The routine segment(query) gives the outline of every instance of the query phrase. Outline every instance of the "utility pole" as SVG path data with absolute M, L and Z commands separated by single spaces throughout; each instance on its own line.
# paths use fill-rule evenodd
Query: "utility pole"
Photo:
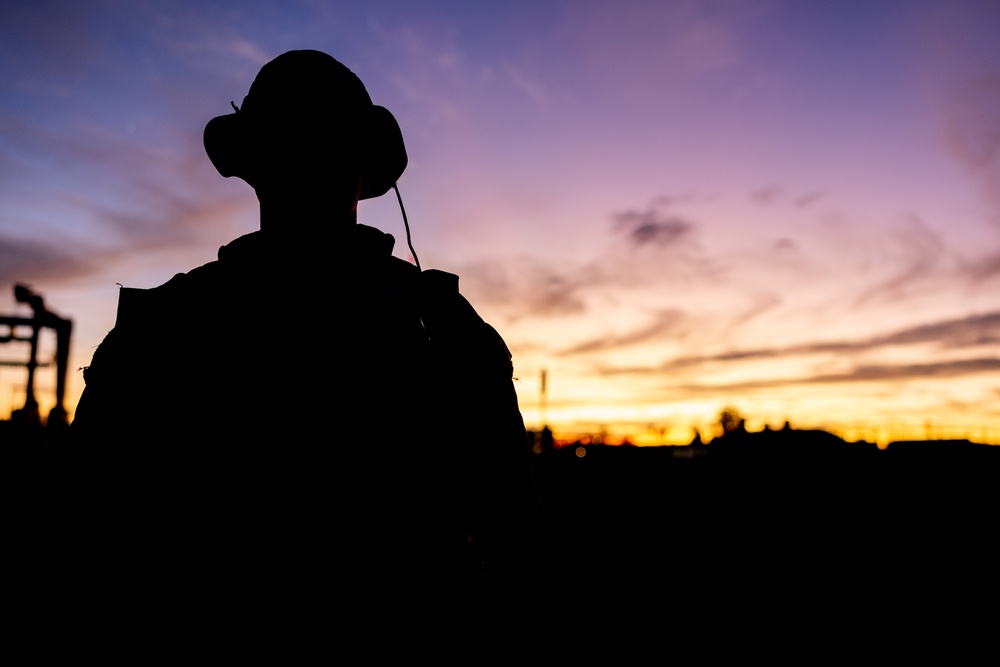
M 540 430 L 547 427 L 547 370 L 543 368 L 541 371 L 540 384 Z

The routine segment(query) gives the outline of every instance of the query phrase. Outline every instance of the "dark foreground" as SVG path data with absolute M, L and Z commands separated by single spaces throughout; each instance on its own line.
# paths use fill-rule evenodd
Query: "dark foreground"
M 997 525 L 1000 502 L 1000 448 L 959 441 L 893 443 L 883 451 L 868 443 L 850 444 L 823 432 L 793 431 L 731 435 L 703 446 L 642 448 L 587 446 L 580 457 L 574 446 L 553 451 L 537 459 L 537 478 L 550 520 L 556 553 L 554 575 L 562 595 L 643 600 L 655 608 L 679 614 L 704 613 L 713 617 L 737 612 L 748 620 L 759 613 L 833 613 L 856 617 L 866 614 L 894 616 L 901 611 L 950 615 L 974 609 L 993 595 L 1000 553 Z
M 548 518 L 551 549 L 536 562 L 544 585 L 520 612 L 529 618 L 591 623 L 615 618 L 704 619 L 761 623 L 765 619 L 782 619 L 782 623 L 819 617 L 870 623 L 904 614 L 941 619 L 971 614 L 981 618 L 994 618 L 1000 543 L 1000 448 L 959 441 L 893 443 L 885 451 L 867 443 L 847 443 L 823 432 L 787 431 L 731 435 L 700 446 L 646 448 L 601 446 L 567 447 L 535 456 L 536 483 Z M 65 503 L 47 476 L 44 458 L 25 451 L 13 456 L 8 439 L 5 459 L 8 515 L 13 517 L 8 548 L 29 560 L 37 552 L 51 568 L 74 562 L 73 545 L 51 537 L 46 525 L 18 526 L 16 522 L 57 517 L 62 511 L 52 503 L 53 492 Z M 39 553 L 47 542 L 59 544 L 64 553 Z M 33 569 L 31 576 L 46 577 L 46 570 Z

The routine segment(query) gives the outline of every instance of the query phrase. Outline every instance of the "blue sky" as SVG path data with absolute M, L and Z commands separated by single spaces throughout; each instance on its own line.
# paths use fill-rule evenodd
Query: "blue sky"
M 1000 299 L 1000 6 L 993 2 L 623 2 L 446 3 L 422 2 L 63 2 L 5 3 L 0 13 L 0 313 L 25 312 L 13 302 L 13 283 L 26 282 L 75 323 L 69 391 L 73 404 L 83 387 L 80 369 L 114 322 L 118 285 L 147 288 L 214 258 L 219 246 L 257 227 L 256 199 L 247 184 L 218 176 L 205 156 L 200 137 L 206 121 L 240 102 L 261 65 L 287 49 L 316 48 L 339 58 L 362 78 L 375 102 L 393 111 L 402 128 L 411 162 L 399 182 L 422 266 L 459 273 L 463 292 L 509 342 L 525 419 L 537 425 L 540 370 L 550 373 L 546 419 L 560 432 L 665 433 L 676 441 L 707 428 L 724 405 L 737 406 L 756 427 L 785 421 L 841 429 L 904 425 L 923 433 L 929 422 L 981 436 L 999 425 L 996 322 Z M 408 258 L 401 218 L 394 197 L 362 202 L 358 219 L 397 236 L 396 255 Z M 24 372 L 0 366 L 0 416 L 23 402 Z M 39 400 L 50 400 L 52 373 L 39 372 Z M 3 359 L 23 358 L 23 349 L 6 344 Z

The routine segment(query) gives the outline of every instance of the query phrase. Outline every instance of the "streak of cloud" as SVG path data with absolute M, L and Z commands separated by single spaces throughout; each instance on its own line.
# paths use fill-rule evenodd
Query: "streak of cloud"
M 932 281 L 939 268 L 948 260 L 953 259 L 952 255 L 942 237 L 928 226 L 917 216 L 911 215 L 897 231 L 895 249 L 899 255 L 891 265 L 899 267 L 891 277 L 869 287 L 856 298 L 854 306 L 860 306 L 870 302 L 891 302 L 901 300 L 921 289 L 928 281 Z
M 866 365 L 858 366 L 846 372 L 814 375 L 806 377 L 789 377 L 743 382 L 711 384 L 686 384 L 670 388 L 686 394 L 712 394 L 755 390 L 798 385 L 816 385 L 845 383 L 899 381 L 949 378 L 1000 371 L 1000 358 L 992 357 L 979 358 L 920 364 Z
M 463 284 L 471 286 L 469 293 L 474 295 L 478 303 L 507 310 L 512 321 L 527 317 L 561 317 L 581 314 L 587 311 L 586 301 L 581 295 L 581 291 L 599 281 L 600 271 L 583 266 L 554 268 L 535 258 L 522 257 L 514 261 L 484 261 L 467 265 L 462 269 Z
M 947 120 L 946 142 L 952 153 L 969 172 L 977 183 L 990 209 L 990 220 L 1000 226 L 1000 70 L 984 70 L 967 80 L 956 93 L 948 109 Z
M 680 217 L 666 214 L 654 208 L 642 210 L 631 210 L 613 214 L 614 229 L 618 232 L 626 235 L 635 247 L 647 246 L 651 245 L 659 247 L 674 246 L 690 238 L 693 233 L 694 225 Z
M 656 366 L 605 368 L 600 373 L 607 375 L 636 373 L 641 374 L 655 374 L 703 365 L 831 353 L 836 354 L 855 354 L 891 346 L 925 344 L 934 344 L 943 349 L 955 349 L 1000 343 L 1000 311 L 936 322 L 908 328 L 887 334 L 854 341 L 821 341 L 781 347 L 729 351 L 717 354 L 681 356 Z
M 750 196 L 751 200 L 758 204 L 766 205 L 775 203 L 783 194 L 782 189 L 778 186 L 769 186 L 755 191 Z
M 685 324 L 685 313 L 678 309 L 667 309 L 655 314 L 651 322 L 645 326 L 620 334 L 615 334 L 589 339 L 573 346 L 557 352 L 557 356 L 567 356 L 603 352 L 648 342 L 661 342 L 670 340 L 677 337 Z
M 924 343 L 929 342 L 936 343 L 945 348 L 952 348 L 993 343 L 1000 340 L 1000 312 L 992 312 L 909 328 L 872 340 L 872 346 Z
M 79 277 L 97 269 L 92 262 L 63 249 L 64 245 L 53 245 L 31 240 L 0 237 L 0 286 L 18 282 L 49 281 Z
M 813 191 L 796 197 L 793 201 L 794 206 L 798 208 L 803 208 L 820 200 L 824 194 L 822 191 Z

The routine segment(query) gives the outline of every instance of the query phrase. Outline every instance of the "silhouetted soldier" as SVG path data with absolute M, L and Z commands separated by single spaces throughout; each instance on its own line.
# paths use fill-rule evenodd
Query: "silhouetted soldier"
M 387 193 L 408 162 L 397 123 L 386 109 L 373 105 L 360 79 L 332 57 L 316 51 L 291 51 L 264 65 L 237 112 L 210 120 L 203 136 L 208 155 L 223 177 L 236 176 L 253 186 L 260 203 L 260 229 L 220 248 L 218 259 L 149 290 L 121 289 L 117 323 L 94 354 L 72 428 L 77 442 L 75 463 L 89 470 L 83 498 L 100 497 L 101 539 L 128 541 L 131 556 L 121 560 L 146 586 L 143 568 L 170 563 L 155 576 L 186 586 L 188 579 L 226 599 L 331 594 L 374 609 L 425 599 L 530 590 L 542 537 L 540 509 L 533 485 L 527 440 L 512 383 L 512 362 L 504 342 L 459 293 L 456 275 L 420 269 L 391 255 L 394 237 L 356 222 L 357 201 Z

